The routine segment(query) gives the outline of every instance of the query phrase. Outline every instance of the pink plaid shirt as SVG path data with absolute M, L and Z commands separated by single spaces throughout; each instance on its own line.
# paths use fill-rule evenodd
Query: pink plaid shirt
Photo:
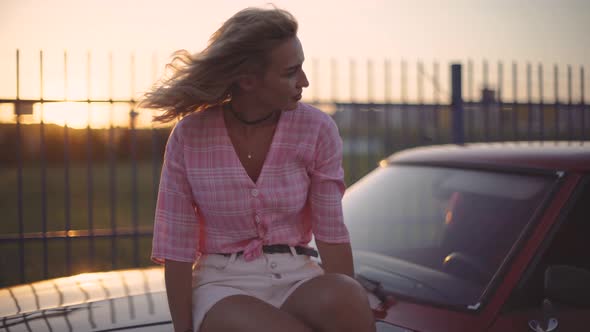
M 251 180 L 240 162 L 227 133 L 222 113 L 218 107 L 191 114 L 183 118 L 172 130 L 166 147 L 155 215 L 152 252 L 152 261 L 162 263 L 166 259 L 193 263 L 202 253 L 228 253 L 243 251 L 245 260 L 252 260 L 262 254 L 262 245 L 272 244 L 307 245 L 311 240 L 313 234 L 317 240 L 332 243 L 349 243 L 348 231 L 343 222 L 341 201 L 345 188 L 343 179 L 342 158 L 342 142 L 336 125 L 330 116 L 306 104 L 300 103 L 296 110 L 283 112 L 277 125 L 273 140 L 260 175 L 256 183 Z

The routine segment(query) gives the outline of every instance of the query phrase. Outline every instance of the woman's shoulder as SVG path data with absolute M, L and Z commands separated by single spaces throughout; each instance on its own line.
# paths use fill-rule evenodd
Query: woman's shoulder
M 316 124 L 322 126 L 332 124 L 333 120 L 329 114 L 309 104 L 304 103 L 300 102 L 297 107 L 293 112 L 294 116 L 297 120 L 311 124 Z
M 194 145 L 203 140 L 203 138 L 209 138 L 218 137 L 220 132 L 218 127 L 220 126 L 215 119 L 215 115 L 217 114 L 214 109 L 205 109 L 205 110 L 194 112 L 187 115 L 180 119 L 171 129 L 170 136 L 173 142 L 181 142 L 185 145 Z
M 209 108 L 202 110 L 193 112 L 185 116 L 179 121 L 177 125 L 185 127 L 189 127 L 205 125 L 210 124 L 219 110 L 216 106 L 211 108 Z
M 299 103 L 298 107 L 294 110 L 285 112 L 289 115 L 290 119 L 288 128 L 290 128 L 291 137 L 299 143 L 307 142 L 311 146 L 315 146 L 318 141 L 333 140 L 339 139 L 339 132 L 336 123 L 329 114 L 311 105 L 303 103 Z
M 215 121 L 217 113 L 219 110 L 215 108 L 210 108 L 202 110 L 193 112 L 185 116 L 176 123 L 173 130 L 183 133 L 189 132 L 194 134 L 195 132 L 199 132 L 206 128 L 210 128 L 215 126 L 216 122 Z

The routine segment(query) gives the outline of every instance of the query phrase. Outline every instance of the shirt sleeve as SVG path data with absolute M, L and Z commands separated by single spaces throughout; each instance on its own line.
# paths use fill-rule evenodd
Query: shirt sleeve
M 155 212 L 151 259 L 156 263 L 163 264 L 166 259 L 185 262 L 194 262 L 197 257 L 199 234 L 198 222 L 193 202 L 191 189 L 185 168 L 184 149 L 179 123 L 174 127 L 167 141 L 161 175 Z
M 309 194 L 310 214 L 313 234 L 316 239 L 330 243 L 345 243 L 350 242 L 348 231 L 343 221 L 342 202 L 342 197 L 345 189 L 344 178 L 344 172 L 342 166 L 342 142 L 335 122 L 329 117 L 326 118 L 320 129 L 318 139 L 316 145 L 313 162 L 310 173 L 311 182 Z

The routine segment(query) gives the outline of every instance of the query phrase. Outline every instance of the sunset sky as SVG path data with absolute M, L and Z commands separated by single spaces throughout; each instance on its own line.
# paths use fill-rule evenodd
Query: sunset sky
M 433 76 L 433 61 L 440 62 L 441 83 L 446 87 L 449 61 L 475 61 L 476 80 L 481 80 L 481 60 L 490 61 L 490 82 L 496 80 L 497 62 L 503 60 L 508 90 L 511 64 L 514 60 L 519 64 L 520 80 L 524 81 L 524 71 L 527 60 L 536 68 L 539 63 L 544 63 L 546 95 L 553 99 L 553 64 L 559 64 L 561 84 L 565 83 L 566 65 L 573 64 L 575 87 L 579 87 L 579 68 L 584 65 L 586 81 L 590 82 L 590 0 L 461 0 L 451 1 L 429 0 L 365 0 L 361 1 L 337 0 L 276 0 L 273 4 L 290 11 L 297 17 L 300 25 L 299 35 L 307 56 L 306 68 L 312 84 L 305 98 L 327 99 L 332 96 L 345 100 L 355 97 L 362 100 L 368 98 L 366 66 L 367 58 L 375 61 L 373 98 L 382 100 L 387 94 L 383 89 L 383 60 L 392 60 L 393 80 L 391 98 L 399 99 L 399 64 L 402 59 L 409 61 L 409 94 L 413 96 L 416 60 L 424 61 L 426 74 Z M 212 32 L 238 10 L 248 6 L 264 6 L 268 1 L 236 0 L 158 0 L 0 0 L 0 98 L 14 98 L 16 94 L 15 81 L 15 50 L 21 49 L 21 98 L 39 98 L 39 49 L 45 52 L 44 98 L 86 98 L 89 87 L 85 80 L 87 52 L 92 52 L 90 96 L 94 98 L 113 97 L 127 98 L 147 89 L 161 70 L 171 52 L 179 48 L 195 52 L 203 48 Z M 352 97 L 348 85 L 348 63 L 352 57 L 358 62 L 358 88 Z M 337 88 L 330 86 L 330 58 L 338 61 L 339 78 Z M 63 52 L 68 49 L 68 92 L 64 93 Z M 113 52 L 114 66 L 113 85 L 109 86 L 108 52 Z M 135 54 L 136 84 L 131 83 L 129 66 L 131 53 Z M 0 121 L 10 115 L 6 108 L 0 108 Z M 316 59 L 317 69 L 312 76 L 312 59 Z M 433 95 L 432 83 L 424 92 Z M 590 88 L 586 82 L 587 100 Z M 565 88 L 559 92 L 565 96 Z

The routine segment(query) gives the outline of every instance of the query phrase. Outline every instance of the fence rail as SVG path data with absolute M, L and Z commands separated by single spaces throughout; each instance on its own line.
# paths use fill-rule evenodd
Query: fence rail
M 138 118 L 145 111 L 137 110 L 134 98 L 109 98 L 43 99 L 43 53 L 40 54 L 40 99 L 20 99 L 20 69 L 17 52 L 16 97 L 0 99 L 0 104 L 12 106 L 13 119 L 0 124 L 0 147 L 5 153 L 0 158 L 0 206 L 6 218 L 0 227 L 0 258 L 3 272 L 0 278 L 0 286 L 4 286 L 82 272 L 150 265 L 149 254 L 154 209 L 164 147 L 170 127 L 138 126 Z M 440 82 L 437 63 L 431 75 L 426 75 L 423 63 L 417 66 L 417 102 L 408 102 L 407 64 L 401 65 L 400 102 L 392 102 L 391 62 L 384 63 L 384 99 L 378 102 L 374 101 L 374 68 L 372 62 L 367 63 L 368 100 L 359 103 L 355 96 L 355 62 L 350 62 L 350 101 L 333 100 L 320 102 L 317 89 L 309 102 L 330 112 L 340 129 L 344 144 L 344 165 L 347 184 L 351 184 L 376 166 L 378 161 L 396 151 L 415 146 L 454 143 L 520 141 L 544 141 L 565 140 L 577 144 L 590 140 L 590 109 L 585 100 L 584 67 L 579 70 L 579 102 L 574 101 L 573 70 L 568 66 L 566 83 L 567 98 L 560 98 L 559 71 L 554 66 L 554 100 L 546 101 L 542 65 L 538 77 L 538 100 L 533 103 L 532 65 L 527 65 L 526 100 L 518 99 L 517 66 L 512 66 L 512 100 L 504 98 L 503 64 L 499 63 L 497 84 L 492 87 L 489 81 L 489 66 L 484 61 L 482 97 L 475 101 L 473 63 L 468 61 L 466 74 L 461 63 L 449 66 L 449 88 L 445 89 Z M 107 128 L 93 128 L 89 122 L 83 129 L 70 128 L 67 121 L 59 126 L 45 122 L 43 115 L 44 109 L 65 102 L 87 107 L 90 119 L 92 105 L 105 104 L 109 122 Z M 113 120 L 117 112 L 125 112 L 128 119 L 125 126 L 116 126 Z M 430 103 L 425 102 L 425 85 L 430 85 L 433 95 Z M 337 81 L 335 72 L 336 65 L 331 62 L 332 82 Z M 64 77 L 67 78 L 67 56 L 64 56 Z M 319 75 L 315 64 L 312 78 Z M 68 90 L 68 80 L 64 78 L 64 90 Z

